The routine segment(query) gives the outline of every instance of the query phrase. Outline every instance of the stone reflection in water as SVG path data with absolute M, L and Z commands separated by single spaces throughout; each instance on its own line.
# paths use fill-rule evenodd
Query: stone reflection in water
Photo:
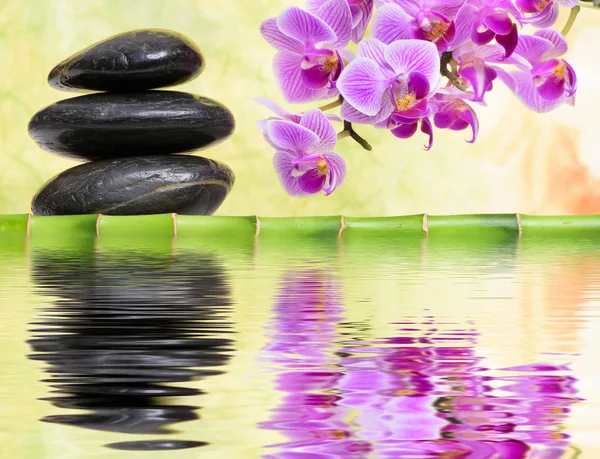
M 477 332 L 469 327 L 445 324 L 431 317 L 425 321 L 407 318 L 398 324 L 398 336 L 390 338 L 370 341 L 363 338 L 348 339 L 354 325 L 342 322 L 343 310 L 336 284 L 324 271 L 293 272 L 281 282 L 269 335 L 271 340 L 263 355 L 277 370 L 276 388 L 284 394 L 280 404 L 262 428 L 279 431 L 288 441 L 270 446 L 275 452 L 263 455 L 269 459 L 311 458 L 316 459 L 373 458 L 494 458 L 517 459 L 532 457 L 551 459 L 564 457 L 570 447 L 568 435 L 561 431 L 572 405 L 578 401 L 570 369 L 566 366 L 541 364 L 492 370 L 485 367 L 484 359 L 476 353 Z
M 47 362 L 50 377 L 47 381 L 57 394 L 46 399 L 58 408 L 86 411 L 78 414 L 59 414 L 46 417 L 42 421 L 126 434 L 145 434 L 153 436 L 172 433 L 171 424 L 198 419 L 197 406 L 169 403 L 169 397 L 183 397 L 201 394 L 199 390 L 170 383 L 181 383 L 221 373 L 220 367 L 228 362 L 233 342 L 227 335 L 230 331 L 230 289 L 224 269 L 217 261 L 206 256 L 189 254 L 149 257 L 134 253 L 114 257 L 89 253 L 70 257 L 61 253 L 34 251 L 34 280 L 40 294 L 58 298 L 52 307 L 44 310 L 33 325 L 32 336 L 29 342 L 34 352 L 30 358 Z M 152 438 L 146 441 L 126 441 L 107 445 L 112 448 L 130 450 L 154 450 L 177 449 L 204 446 L 205 442 Z

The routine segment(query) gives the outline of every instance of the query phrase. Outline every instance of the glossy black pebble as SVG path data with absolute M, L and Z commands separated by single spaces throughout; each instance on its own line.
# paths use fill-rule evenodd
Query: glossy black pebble
M 211 99 L 187 93 L 172 91 L 149 91 L 129 94 L 115 93 L 98 93 L 62 100 L 45 108 L 33 116 L 28 125 L 29 134 L 41 148 L 62 156 L 86 160 L 96 160 L 129 156 L 146 156 L 188 152 L 214 145 L 230 136 L 235 127 L 235 121 L 230 111 L 223 105 Z
M 198 76 L 204 69 L 205 61 L 197 45 L 188 38 L 173 31 L 157 29 L 142 29 L 116 35 L 95 44 L 79 52 L 60 63 L 48 75 L 48 83 L 56 89 L 68 90 L 133 91 L 139 91 L 181 84 Z
M 232 170 L 225 165 L 205 158 L 193 156 L 154 156 L 107 160 L 83 164 L 67 170 L 48 181 L 34 197 L 32 203 L 32 211 L 34 215 L 71 215 L 80 214 L 137 215 L 174 213 L 192 215 L 212 215 L 222 203 L 233 185 L 235 179 Z

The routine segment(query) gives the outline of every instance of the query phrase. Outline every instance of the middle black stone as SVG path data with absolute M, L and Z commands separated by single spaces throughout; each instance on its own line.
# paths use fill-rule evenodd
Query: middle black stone
M 99 93 L 62 100 L 43 109 L 32 118 L 28 127 L 29 133 L 40 147 L 58 155 L 77 159 L 92 160 L 138 156 L 163 155 L 193 151 L 211 146 L 229 137 L 235 128 L 235 122 L 232 114 L 225 106 L 211 99 L 187 93 L 172 91 L 148 91 L 128 94 L 116 93 Z

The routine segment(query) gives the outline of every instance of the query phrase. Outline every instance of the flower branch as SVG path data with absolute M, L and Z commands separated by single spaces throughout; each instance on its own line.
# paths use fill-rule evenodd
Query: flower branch
M 567 52 L 566 36 L 573 27 L 581 6 L 598 7 L 598 0 L 426 0 L 306 0 L 306 8 L 288 7 L 277 17 L 265 20 L 260 29 L 263 37 L 276 51 L 273 68 L 282 95 L 289 104 L 334 100 L 325 105 L 295 115 L 271 103 L 267 103 L 277 116 L 258 122 L 266 141 L 275 149 L 274 166 L 283 187 L 290 195 L 303 196 L 324 192 L 328 196 L 344 182 L 347 164 L 334 150 L 339 140 L 351 138 L 370 152 L 373 147 L 354 130 L 357 124 L 371 125 L 401 140 L 424 134 L 426 150 L 433 146 L 435 130 L 471 131 L 470 144 L 477 140 L 479 123 L 474 103 L 485 107 L 486 96 L 499 83 L 504 83 L 527 108 L 539 113 L 551 111 L 563 104 L 573 104 L 577 86 L 576 72 L 562 56 Z M 562 33 L 552 28 L 558 17 L 560 8 L 571 8 L 571 13 Z M 332 121 L 343 121 L 343 130 L 336 134 Z M 351 41 L 359 45 L 355 55 L 347 49 Z M 522 33 L 526 25 L 538 29 L 532 34 Z M 371 37 L 364 36 L 370 25 Z M 339 116 L 329 111 L 339 108 Z

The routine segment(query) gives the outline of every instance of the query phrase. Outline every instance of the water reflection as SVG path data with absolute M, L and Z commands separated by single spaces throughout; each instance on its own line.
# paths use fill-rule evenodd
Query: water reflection
M 74 414 L 60 414 L 44 417 L 43 421 L 111 432 L 155 435 L 172 433 L 171 424 L 198 419 L 197 406 L 172 402 L 171 397 L 187 397 L 201 394 L 200 390 L 175 384 L 222 373 L 221 367 L 228 362 L 233 343 L 230 337 L 230 289 L 224 268 L 213 258 L 199 254 L 157 254 L 149 256 L 139 252 L 96 253 L 93 248 L 76 254 L 41 250 L 33 253 L 33 277 L 40 294 L 56 297 L 53 306 L 43 311 L 33 326 L 32 337 L 29 342 L 34 352 L 30 358 L 47 362 L 54 395 L 46 399 L 55 406 L 64 409 L 86 411 Z M 107 446 L 128 450 L 156 450 L 189 448 L 206 445 L 201 441 L 185 441 L 170 438 L 115 443 Z
M 372 457 L 377 458 L 540 458 L 551 459 L 563 457 L 570 447 L 569 438 L 562 430 L 572 405 L 578 402 L 575 380 L 568 365 L 535 364 L 501 369 L 486 368 L 484 358 L 477 349 L 478 331 L 470 324 L 448 324 L 429 316 L 425 321 L 408 317 L 397 324 L 397 335 L 386 339 L 368 339 L 363 325 L 345 322 L 339 284 L 325 271 L 307 269 L 287 274 L 280 283 L 269 333 L 270 341 L 263 354 L 276 373 L 276 388 L 283 394 L 280 404 L 260 427 L 280 432 L 287 440 L 269 447 L 274 451 L 262 456 L 268 459 L 301 458 L 332 459 Z

